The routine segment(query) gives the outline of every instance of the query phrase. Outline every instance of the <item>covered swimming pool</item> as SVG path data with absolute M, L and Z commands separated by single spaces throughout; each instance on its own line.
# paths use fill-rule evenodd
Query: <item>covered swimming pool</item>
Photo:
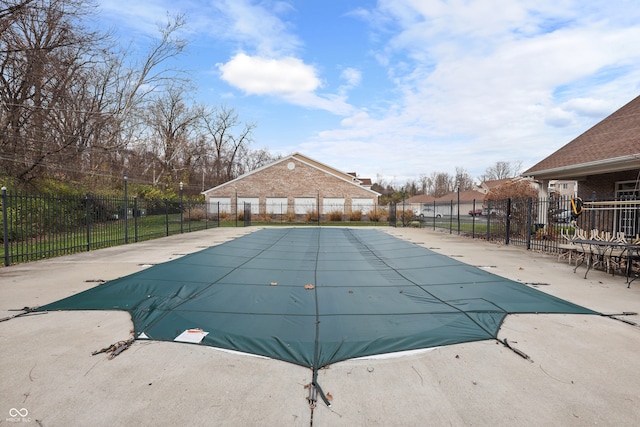
M 558 313 L 599 314 L 593 311 L 392 236 L 382 231 L 370 229 L 317 227 L 313 228 L 267 228 L 107 283 L 42 307 L 37 310 L 126 310 L 133 319 L 135 339 L 181 341 L 260 355 L 318 369 L 333 363 L 357 357 L 497 338 L 499 327 L 508 313 Z

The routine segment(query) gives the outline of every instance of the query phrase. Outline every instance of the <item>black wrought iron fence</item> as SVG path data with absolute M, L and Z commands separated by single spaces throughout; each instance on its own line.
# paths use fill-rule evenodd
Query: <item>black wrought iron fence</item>
M 209 214 L 207 204 L 190 201 L 178 201 L 163 199 L 152 199 L 124 198 L 89 195 L 78 197 L 27 195 L 12 193 L 2 188 L 2 225 L 1 229 L 3 244 L 0 253 L 5 265 L 41 259 L 135 242 L 219 226 L 218 220 Z
M 528 249 L 556 252 L 566 236 L 573 235 L 577 227 L 588 232 L 595 229 L 600 234 L 621 235 L 628 239 L 637 239 L 640 232 L 640 200 L 628 197 L 622 200 L 610 201 L 584 201 L 582 214 L 576 214 L 572 200 L 568 198 L 524 199 L 489 200 L 458 203 L 454 202 L 424 204 L 412 209 L 419 214 L 420 226 L 426 227 L 493 241 L 499 241 L 509 244 L 524 246 Z
M 89 195 L 82 197 L 59 197 L 13 194 L 2 189 L 2 231 L 3 246 L 0 250 L 5 265 L 107 247 L 221 226 L 276 225 L 301 225 L 426 227 L 476 238 L 523 246 L 529 249 L 555 252 L 565 236 L 572 234 L 576 227 L 586 230 L 598 229 L 601 233 L 619 234 L 632 238 L 640 232 L 640 200 L 599 201 L 584 202 L 585 211 L 580 215 L 575 215 L 571 199 L 533 199 L 481 200 L 411 205 L 404 202 L 385 206 L 342 203 L 329 205 L 319 198 L 316 203 L 266 204 L 241 202 L 237 206 L 230 204 L 197 202 L 182 200 L 124 198 Z

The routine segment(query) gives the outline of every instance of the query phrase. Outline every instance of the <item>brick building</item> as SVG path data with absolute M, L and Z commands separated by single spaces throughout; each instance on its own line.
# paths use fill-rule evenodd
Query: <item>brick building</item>
M 591 210 L 587 221 L 583 218 L 582 227 L 623 233 L 629 237 L 639 236 L 640 232 L 640 131 L 640 95 L 561 148 L 526 171 L 523 175 L 538 180 L 542 191 L 547 190 L 552 180 L 578 181 L 577 195 L 585 201 L 591 201 L 586 208 Z
M 203 192 L 211 212 L 226 212 L 235 216 L 237 205 L 241 212 L 246 203 L 250 203 L 251 214 L 280 215 L 302 215 L 318 211 L 322 214 L 339 211 L 346 215 L 354 211 L 361 211 L 364 215 L 376 208 L 380 194 L 370 189 L 372 182 L 368 179 L 357 178 L 355 173 L 345 173 L 300 154 L 295 153 L 240 176 L 235 179 Z
M 640 98 L 640 95 L 564 146 L 524 172 L 523 176 L 532 177 L 540 182 L 542 191 L 548 189 L 550 180 L 574 180 L 578 182 L 578 195 L 585 200 L 591 200 L 594 196 L 598 200 L 617 200 L 621 198 L 630 198 L 640 199 L 640 191 L 638 184 L 640 168 Z

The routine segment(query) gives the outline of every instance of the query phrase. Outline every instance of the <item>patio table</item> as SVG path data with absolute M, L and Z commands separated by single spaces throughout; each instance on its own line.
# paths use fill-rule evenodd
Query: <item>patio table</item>
M 597 264 L 605 265 L 607 256 L 611 256 L 614 249 L 621 249 L 621 256 L 625 253 L 628 246 L 631 246 L 624 243 L 615 241 L 608 241 L 588 239 L 577 239 L 572 242 L 581 246 L 584 256 L 578 265 L 577 263 L 574 269 L 574 274 L 578 267 L 582 265 L 587 257 L 589 258 L 587 262 L 587 269 L 584 278 L 586 279 L 589 271 Z M 594 255 L 598 258 L 594 263 L 593 255 Z

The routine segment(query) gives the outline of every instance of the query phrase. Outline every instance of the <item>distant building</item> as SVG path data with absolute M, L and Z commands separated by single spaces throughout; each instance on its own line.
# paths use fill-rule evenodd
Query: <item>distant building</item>
M 358 178 L 355 173 L 345 173 L 298 153 L 295 153 L 242 175 L 235 179 L 203 192 L 206 201 L 209 205 L 209 212 L 225 212 L 233 215 L 237 214 L 236 205 L 241 212 L 245 203 L 250 203 L 251 214 L 280 215 L 300 215 L 318 211 L 322 214 L 338 211 L 348 214 L 355 210 L 366 214 L 377 207 L 379 194 L 371 189 L 371 180 Z
M 576 197 L 578 193 L 578 182 L 574 180 L 549 180 L 548 185 L 547 191 L 549 196 L 552 196 L 566 199 L 570 199 Z

